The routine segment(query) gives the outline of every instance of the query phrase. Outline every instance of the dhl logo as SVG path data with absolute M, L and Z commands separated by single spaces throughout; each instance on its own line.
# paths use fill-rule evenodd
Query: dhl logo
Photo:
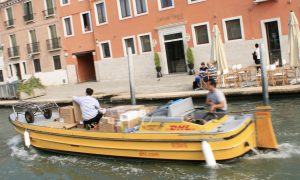
M 174 131 L 180 131 L 191 130 L 195 130 L 191 128 L 190 125 L 170 125 L 169 130 Z

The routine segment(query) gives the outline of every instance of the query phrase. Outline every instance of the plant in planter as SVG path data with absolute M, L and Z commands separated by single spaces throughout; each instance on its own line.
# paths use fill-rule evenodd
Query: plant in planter
M 154 57 L 154 61 L 157 73 L 157 78 L 163 77 L 162 76 L 161 69 L 160 58 L 158 53 L 156 52 L 155 51 Z
M 187 51 L 187 59 L 189 70 L 189 74 L 191 75 L 195 74 L 194 67 L 194 56 L 191 48 L 188 48 Z
M 33 77 L 32 77 L 26 81 L 22 82 L 18 84 L 17 92 L 20 99 L 27 99 L 43 95 L 45 95 L 45 89 L 44 85 L 40 82 L 40 79 Z

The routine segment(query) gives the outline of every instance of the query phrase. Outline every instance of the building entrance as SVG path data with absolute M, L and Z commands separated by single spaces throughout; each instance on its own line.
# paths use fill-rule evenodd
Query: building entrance
M 86 52 L 88 53 L 84 53 L 76 54 L 78 71 L 78 80 L 79 82 L 94 81 L 96 80 L 96 75 L 95 71 L 93 55 L 92 52 Z
M 164 35 L 165 46 L 167 61 L 169 73 L 174 73 L 187 72 L 185 56 L 184 45 L 182 34 L 183 33 L 176 33 L 174 34 Z
M 21 69 L 20 70 L 20 65 L 21 64 L 18 63 L 14 64 L 15 71 L 16 73 L 16 77 L 19 79 L 17 80 L 22 80 Z
M 270 64 L 274 64 L 277 60 L 281 66 L 282 64 L 281 50 L 280 41 L 279 30 L 278 25 L 278 21 L 273 21 L 269 22 L 265 22 L 266 34 L 268 48 L 269 58 Z

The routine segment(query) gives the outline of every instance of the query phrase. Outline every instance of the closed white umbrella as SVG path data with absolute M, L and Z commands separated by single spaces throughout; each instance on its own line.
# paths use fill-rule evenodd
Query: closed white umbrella
M 300 35 L 299 24 L 296 16 L 294 12 L 292 11 L 291 10 L 289 17 L 289 30 L 288 35 L 289 53 L 289 58 L 290 66 L 294 67 L 298 67 L 300 64 Z M 296 73 L 296 82 L 292 82 L 294 83 L 297 83 L 298 79 L 298 73 Z
M 290 12 L 289 21 L 289 31 L 288 35 L 289 51 L 289 61 L 291 66 L 299 66 L 300 62 L 299 58 L 300 50 L 300 37 L 299 24 L 296 16 L 294 12 L 292 11 Z
M 218 71 L 220 71 L 223 75 L 224 73 L 224 69 L 226 74 L 226 71 L 228 71 L 227 59 L 226 56 L 223 44 L 221 35 L 219 29 L 217 25 L 214 25 L 213 28 L 213 35 L 212 44 L 211 55 L 211 59 L 213 62 L 217 62 Z

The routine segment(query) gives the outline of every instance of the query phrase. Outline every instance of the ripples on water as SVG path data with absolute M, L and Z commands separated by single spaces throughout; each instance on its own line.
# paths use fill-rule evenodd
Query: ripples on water
M 5 161 L 5 165 L 10 167 L 6 168 L 0 167 L 0 175 L 5 175 L 3 179 L 10 179 L 10 177 L 23 177 L 26 179 L 114 179 L 211 179 L 291 179 L 297 179 L 300 175 L 298 169 L 300 165 L 300 148 L 299 119 L 300 99 L 292 100 L 287 100 L 273 101 L 272 105 L 274 109 L 273 115 L 274 125 L 280 145 L 278 151 L 259 151 L 259 155 L 251 154 L 229 161 L 223 162 L 213 169 L 205 166 L 205 163 L 201 162 L 156 161 L 136 159 L 90 156 L 84 156 L 66 155 L 40 151 L 33 148 L 26 149 L 23 144 L 22 136 L 18 135 L 7 137 L 6 144 L 8 154 L 4 158 L 1 153 L 0 162 Z M 231 110 L 246 109 L 250 109 L 260 103 L 255 101 L 246 103 L 236 102 L 230 103 Z M 292 101 L 293 107 L 287 106 Z M 13 131 L 11 127 L 8 131 Z

